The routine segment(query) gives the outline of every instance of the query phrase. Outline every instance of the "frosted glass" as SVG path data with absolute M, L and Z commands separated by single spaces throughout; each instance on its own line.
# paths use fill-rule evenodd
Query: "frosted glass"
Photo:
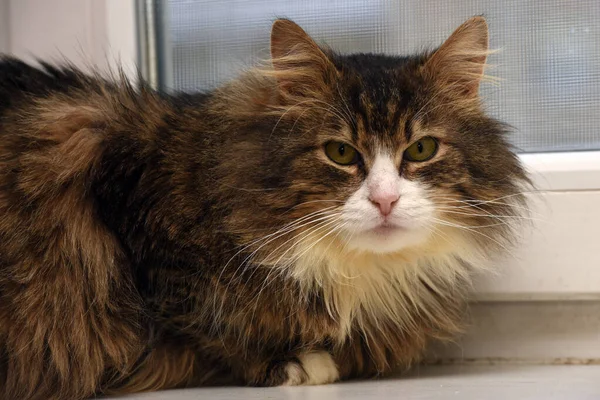
M 471 16 L 485 14 L 490 26 L 491 46 L 502 51 L 490 58 L 490 63 L 497 65 L 489 73 L 502 79 L 498 87 L 487 85 L 481 89 L 488 111 L 516 128 L 510 139 L 521 152 L 600 149 L 600 0 L 545 1 L 535 0 L 523 1 L 467 0 L 451 1 L 417 0 L 329 0 L 323 1 L 275 0 L 163 0 L 162 6 L 167 14 L 167 26 L 163 27 L 166 46 L 162 54 L 168 54 L 170 63 L 168 85 L 177 90 L 190 90 L 211 88 L 257 60 L 268 56 L 269 27 L 276 17 L 288 17 L 297 22 L 315 38 L 342 52 L 382 52 L 392 54 L 404 54 L 439 45 L 458 25 Z

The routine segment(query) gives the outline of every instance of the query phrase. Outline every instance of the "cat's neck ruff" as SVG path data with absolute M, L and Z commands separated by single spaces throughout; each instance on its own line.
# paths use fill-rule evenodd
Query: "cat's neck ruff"
M 400 329 L 409 331 L 414 329 L 418 319 L 424 316 L 434 318 L 445 311 L 440 309 L 439 297 L 460 296 L 464 293 L 459 288 L 469 283 L 472 267 L 485 265 L 477 249 L 456 236 L 452 243 L 445 241 L 431 241 L 424 245 L 392 253 L 382 253 L 348 251 L 340 240 L 325 241 L 305 247 L 299 246 L 296 251 L 296 260 L 288 271 L 292 278 L 298 281 L 306 292 L 318 290 L 322 293 L 324 304 L 328 312 L 339 323 L 338 341 L 344 341 L 353 329 L 358 328 L 369 334 L 369 330 L 381 323 L 393 323 Z

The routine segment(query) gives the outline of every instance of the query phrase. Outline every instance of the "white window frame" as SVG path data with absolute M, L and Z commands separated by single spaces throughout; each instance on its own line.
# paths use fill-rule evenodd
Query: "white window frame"
M 533 224 L 512 254 L 495 262 L 496 275 L 486 275 L 476 286 L 479 300 L 600 300 L 600 151 L 582 151 L 578 152 L 535 153 L 521 154 L 520 158 L 532 178 L 536 191 L 531 194 Z
M 529 300 L 600 299 L 600 151 L 520 154 L 520 158 L 531 176 L 537 191 L 529 195 L 534 205 L 532 216 L 538 219 L 515 251 L 503 259 L 495 262 L 496 274 L 486 275 L 476 286 L 479 300 Z M 82 50 L 90 53 L 93 64 L 114 66 L 117 61 L 134 77 L 135 65 L 138 58 L 136 20 L 137 5 L 135 0 L 79 0 L 86 2 L 88 29 L 86 45 Z M 0 0 L 0 23 L 10 2 L 23 0 Z M 70 0 L 52 0 L 52 7 L 68 6 Z M 48 4 L 47 0 L 25 0 L 31 3 Z M 50 45 L 60 50 L 60 40 Z M 32 7 L 32 12 L 43 12 L 43 8 Z M 5 32 L 8 38 L 11 32 Z
M 520 155 L 521 160 L 527 169 L 537 189 L 541 191 L 567 191 L 600 190 L 600 151 L 580 151 L 576 152 L 526 153 Z

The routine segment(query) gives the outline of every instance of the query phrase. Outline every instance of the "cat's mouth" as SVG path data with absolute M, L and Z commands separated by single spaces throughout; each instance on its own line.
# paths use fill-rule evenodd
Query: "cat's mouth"
M 385 236 L 397 232 L 401 230 L 405 230 L 405 228 L 403 227 L 386 221 L 370 230 L 377 235 Z

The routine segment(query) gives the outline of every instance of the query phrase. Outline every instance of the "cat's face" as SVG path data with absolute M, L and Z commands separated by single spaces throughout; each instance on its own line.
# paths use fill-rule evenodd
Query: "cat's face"
M 343 56 L 322 50 L 296 25 L 289 21 L 276 21 L 272 32 L 273 75 L 278 81 L 280 113 L 268 139 L 263 141 L 263 158 L 260 165 L 264 187 L 277 184 L 276 196 L 262 196 L 261 201 L 277 222 L 276 231 L 286 230 L 307 248 L 318 241 L 329 242 L 333 237 L 347 249 L 379 253 L 394 253 L 410 247 L 422 247 L 432 240 L 443 241 L 458 231 L 476 241 L 492 244 L 501 242 L 508 229 L 511 215 L 518 219 L 521 196 L 518 188 L 527 178 L 505 140 L 503 126 L 483 113 L 477 93 L 487 54 L 487 27 L 483 19 L 473 19 L 464 24 L 436 52 L 405 58 L 366 54 Z

